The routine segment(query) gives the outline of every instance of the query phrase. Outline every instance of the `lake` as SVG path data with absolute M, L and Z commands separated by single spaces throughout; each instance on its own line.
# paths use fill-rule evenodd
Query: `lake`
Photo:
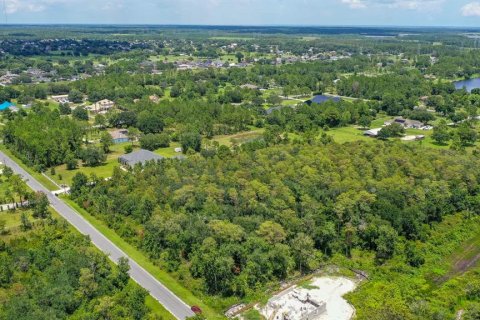
M 465 86 L 468 92 L 471 92 L 471 90 L 476 88 L 480 88 L 480 78 L 474 78 L 472 79 L 465 80 L 461 81 L 458 81 L 454 82 L 455 88 L 457 89 L 461 89 Z

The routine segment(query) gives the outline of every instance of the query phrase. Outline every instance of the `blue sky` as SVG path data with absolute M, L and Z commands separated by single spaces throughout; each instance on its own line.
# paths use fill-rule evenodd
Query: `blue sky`
M 9 23 L 84 23 L 107 24 L 208 24 L 231 25 L 369 25 L 444 26 L 480 26 L 480 0 L 279 0 L 0 0 Z M 5 23 L 5 18 L 1 18 L 1 23 Z

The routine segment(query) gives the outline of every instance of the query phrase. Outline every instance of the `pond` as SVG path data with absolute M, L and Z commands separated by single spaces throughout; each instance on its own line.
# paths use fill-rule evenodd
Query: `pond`
M 464 87 L 466 87 L 467 91 L 470 92 L 471 92 L 471 90 L 476 88 L 480 88 L 480 78 L 472 78 L 474 79 L 470 79 L 459 81 L 454 82 L 455 88 L 457 89 L 461 89 Z

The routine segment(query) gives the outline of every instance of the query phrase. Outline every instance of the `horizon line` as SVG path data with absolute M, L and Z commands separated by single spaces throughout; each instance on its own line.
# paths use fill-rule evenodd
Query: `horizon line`
M 480 26 L 456 25 L 370 25 L 354 24 L 350 25 L 346 24 L 333 24 L 321 25 L 299 24 L 184 24 L 180 23 L 176 24 L 168 23 L 164 24 L 146 23 L 91 23 L 87 22 L 83 23 L 46 23 L 41 22 L 35 23 L 21 23 L 13 22 L 11 23 L 0 23 L 0 27 L 19 26 L 107 26 L 111 27 L 120 26 L 140 26 L 163 27 L 243 27 L 257 27 L 261 28 L 276 27 L 317 28 L 329 28 L 333 27 L 338 28 L 350 28 L 354 27 L 359 28 L 416 28 L 414 29 L 423 28 L 431 28 L 438 29 L 442 28 L 451 29 L 476 29 L 480 30 Z

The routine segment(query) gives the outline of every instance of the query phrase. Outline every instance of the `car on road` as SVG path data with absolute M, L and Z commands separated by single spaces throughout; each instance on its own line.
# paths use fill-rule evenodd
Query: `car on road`
M 191 309 L 191 311 L 195 313 L 196 314 L 202 314 L 202 310 L 197 306 L 192 306 Z

